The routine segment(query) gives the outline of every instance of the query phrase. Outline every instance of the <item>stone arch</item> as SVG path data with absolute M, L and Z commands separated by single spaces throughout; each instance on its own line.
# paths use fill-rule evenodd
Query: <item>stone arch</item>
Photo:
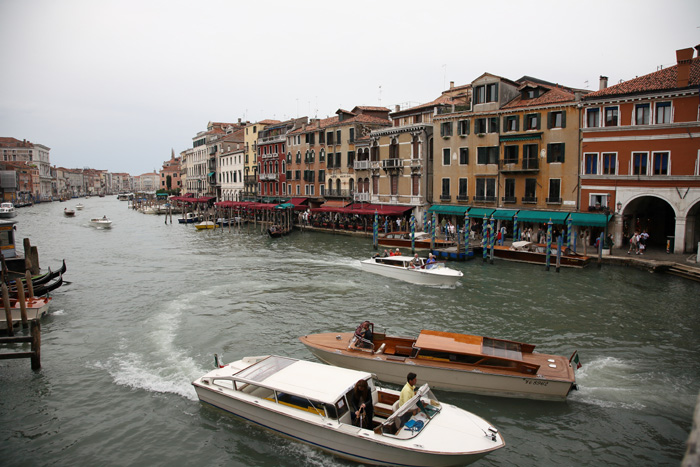
M 630 236 L 636 231 L 647 231 L 650 235 L 648 243 L 650 247 L 665 248 L 668 237 L 674 237 L 676 232 L 676 220 L 678 213 L 671 202 L 656 194 L 638 194 L 629 199 L 620 211 L 622 226 L 622 236 L 626 244 Z

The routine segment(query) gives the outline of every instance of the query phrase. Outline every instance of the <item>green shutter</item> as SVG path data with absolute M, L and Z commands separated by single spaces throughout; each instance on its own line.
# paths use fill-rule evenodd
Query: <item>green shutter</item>
M 550 129 L 553 127 L 554 112 L 548 112 L 547 117 L 547 128 Z
M 469 135 L 470 133 L 470 120 L 466 120 L 466 134 Z
M 519 131 L 519 127 L 520 115 L 517 115 L 513 118 L 515 118 L 516 124 L 516 131 Z
M 565 159 L 565 143 L 560 143 L 561 149 L 561 157 L 560 162 L 563 163 L 564 163 Z
M 542 114 L 538 113 L 536 115 L 536 128 L 537 130 L 541 129 L 541 115 Z
M 566 111 L 564 108 L 562 111 L 562 128 L 566 128 Z

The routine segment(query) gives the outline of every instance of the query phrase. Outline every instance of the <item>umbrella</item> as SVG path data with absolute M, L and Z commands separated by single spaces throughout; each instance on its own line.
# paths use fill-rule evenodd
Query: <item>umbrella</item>
M 412 212 L 410 220 L 411 238 L 411 250 L 412 254 L 415 253 L 415 217 L 413 213 Z

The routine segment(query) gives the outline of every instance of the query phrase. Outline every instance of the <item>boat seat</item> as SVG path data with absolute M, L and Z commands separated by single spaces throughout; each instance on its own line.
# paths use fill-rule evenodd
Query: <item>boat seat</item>
M 399 408 L 400 406 L 400 400 L 396 400 L 393 405 L 392 408 L 392 413 L 396 412 Z
M 397 355 L 410 356 L 412 352 L 412 347 L 404 346 L 397 345 L 395 348 L 395 355 Z
M 387 404 L 379 402 L 375 403 L 374 402 L 375 413 L 380 412 L 389 414 L 393 413 L 393 409 L 392 405 Z

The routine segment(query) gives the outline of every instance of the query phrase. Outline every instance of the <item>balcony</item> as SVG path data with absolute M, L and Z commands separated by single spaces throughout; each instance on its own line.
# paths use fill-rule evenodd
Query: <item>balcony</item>
M 413 158 L 415 159 L 410 159 L 410 167 L 413 168 L 417 168 L 422 166 L 422 160 L 417 158 Z
M 450 194 L 441 194 L 440 197 L 440 201 L 445 202 L 450 202 L 452 198 Z
M 537 197 L 531 196 L 525 196 L 521 198 L 523 204 L 536 204 L 537 202 Z
M 354 193 L 354 201 L 357 202 L 369 202 L 370 200 L 370 193 L 366 192 L 362 192 L 364 193 Z
M 397 158 L 389 158 L 391 159 L 386 159 L 381 161 L 382 167 L 384 169 L 394 169 L 401 168 L 402 166 L 402 160 Z
M 502 202 L 505 204 L 513 204 L 517 202 L 517 198 L 514 196 L 506 196 L 502 197 Z
M 490 196 L 478 195 L 474 197 L 474 202 L 489 203 L 495 203 L 498 199 L 494 196 Z
M 501 172 L 533 172 L 539 170 L 539 160 L 536 158 L 528 158 L 522 160 L 522 163 L 518 163 L 517 159 L 507 159 L 499 160 L 499 168 Z
M 353 197 L 354 193 L 352 190 L 344 189 L 339 190 L 337 189 L 332 189 L 330 190 L 326 190 L 325 194 L 325 198 L 348 198 Z
M 468 202 L 469 200 L 469 196 L 465 194 L 458 194 L 456 198 L 457 201 L 460 202 Z
M 263 173 L 261 174 L 260 175 L 260 180 L 278 180 L 279 176 L 279 174 L 275 173 Z
M 269 154 L 264 154 L 262 155 L 262 159 L 278 159 L 279 157 L 279 153 L 267 153 Z
M 368 170 L 370 167 L 370 161 L 355 161 L 354 164 L 354 169 L 357 170 Z

